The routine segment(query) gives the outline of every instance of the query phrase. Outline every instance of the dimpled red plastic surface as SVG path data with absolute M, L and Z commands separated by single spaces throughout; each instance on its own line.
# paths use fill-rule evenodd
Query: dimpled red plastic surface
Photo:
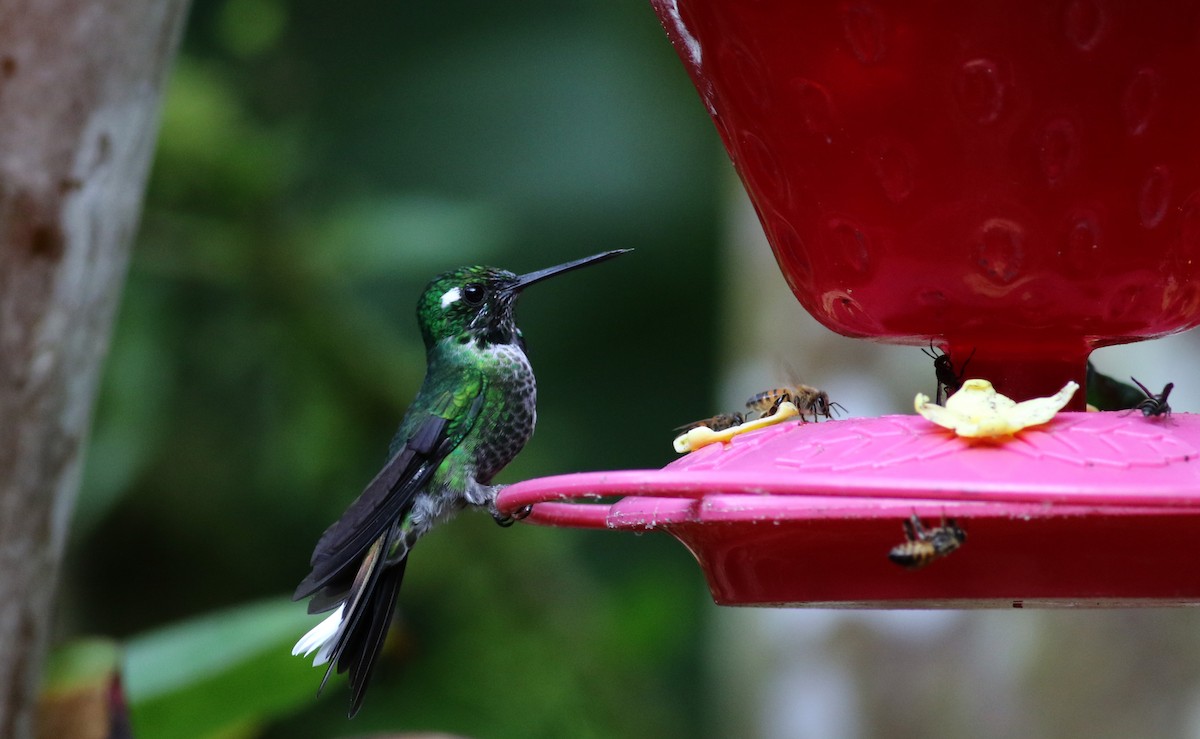
M 784 275 L 799 301 L 821 322 L 839 333 L 901 343 L 946 342 L 957 360 L 977 349 L 976 367 L 1004 393 L 1020 398 L 1050 394 L 1071 378 L 1081 382 L 1085 355 L 1094 346 L 1180 331 L 1200 321 L 1200 50 L 1200 6 L 1193 3 L 1014 0 L 1009 2 L 841 2 L 652 0 L 746 187 Z

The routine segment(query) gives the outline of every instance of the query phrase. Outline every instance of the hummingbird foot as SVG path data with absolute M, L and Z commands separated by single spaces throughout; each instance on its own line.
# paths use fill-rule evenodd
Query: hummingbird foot
M 523 507 L 509 514 L 501 512 L 495 505 L 494 500 L 488 507 L 490 514 L 498 525 L 504 528 L 510 527 L 517 522 L 524 519 L 529 516 L 533 508 L 532 504 Z

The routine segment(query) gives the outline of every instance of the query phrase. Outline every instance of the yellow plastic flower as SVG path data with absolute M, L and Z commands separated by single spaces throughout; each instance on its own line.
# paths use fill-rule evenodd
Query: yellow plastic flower
M 675 438 L 673 444 L 675 451 L 679 453 L 687 453 L 716 442 L 725 442 L 737 435 L 776 424 L 799 415 L 799 409 L 793 403 L 785 401 L 781 403 L 773 414 L 755 419 L 717 432 L 705 426 L 693 428 Z
M 917 413 L 935 424 L 952 430 L 961 437 L 986 439 L 1008 437 L 1025 428 L 1048 423 L 1069 401 L 1080 385 L 1071 380 L 1057 393 L 1049 397 L 1037 398 L 1018 403 L 996 392 L 989 381 L 978 379 L 971 379 L 964 382 L 959 390 L 947 399 L 944 407 L 931 403 L 928 396 L 918 393 L 914 403 Z

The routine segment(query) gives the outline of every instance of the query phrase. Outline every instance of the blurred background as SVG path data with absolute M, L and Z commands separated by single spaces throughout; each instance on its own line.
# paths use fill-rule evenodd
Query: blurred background
M 610 248 L 633 247 L 634 255 L 529 290 L 518 313 L 539 381 L 538 433 L 499 481 L 586 470 L 659 467 L 670 461 L 674 426 L 738 407 L 749 394 L 795 379 L 823 387 L 854 416 L 910 411 L 913 393 L 935 389 L 931 363 L 918 350 L 843 339 L 814 324 L 785 287 L 710 122 L 647 2 L 314 2 L 306 0 L 196 0 L 170 87 L 151 185 L 98 407 L 59 608 L 62 641 L 95 634 L 121 641 L 135 733 L 140 737 L 325 737 L 436 730 L 477 737 L 785 737 L 1030 736 L 1200 736 L 1200 617 L 1189 611 L 865 613 L 716 608 L 690 555 L 670 538 L 494 525 L 487 515 L 467 513 L 421 541 L 406 577 L 398 618 L 362 713 L 348 725 L 343 679 L 314 696 L 322 673 L 288 651 L 316 619 L 287 597 L 306 572 L 312 545 L 383 463 L 388 441 L 422 377 L 425 359 L 414 316 L 416 296 L 434 273 L 474 262 L 526 272 Z M 1199 360 L 1195 338 L 1189 335 L 1097 353 L 1099 369 L 1157 387 L 1175 379 L 1174 409 L 1193 410 L 1200 399 L 1178 370 Z

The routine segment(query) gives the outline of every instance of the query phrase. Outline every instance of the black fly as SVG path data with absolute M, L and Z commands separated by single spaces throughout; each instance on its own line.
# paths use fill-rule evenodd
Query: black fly
M 938 384 L 935 402 L 940 405 L 944 400 L 961 388 L 967 364 L 975 354 L 975 348 L 956 372 L 949 355 L 936 349 L 931 341 L 929 348 L 920 348 L 924 354 L 934 360 L 935 373 Z

